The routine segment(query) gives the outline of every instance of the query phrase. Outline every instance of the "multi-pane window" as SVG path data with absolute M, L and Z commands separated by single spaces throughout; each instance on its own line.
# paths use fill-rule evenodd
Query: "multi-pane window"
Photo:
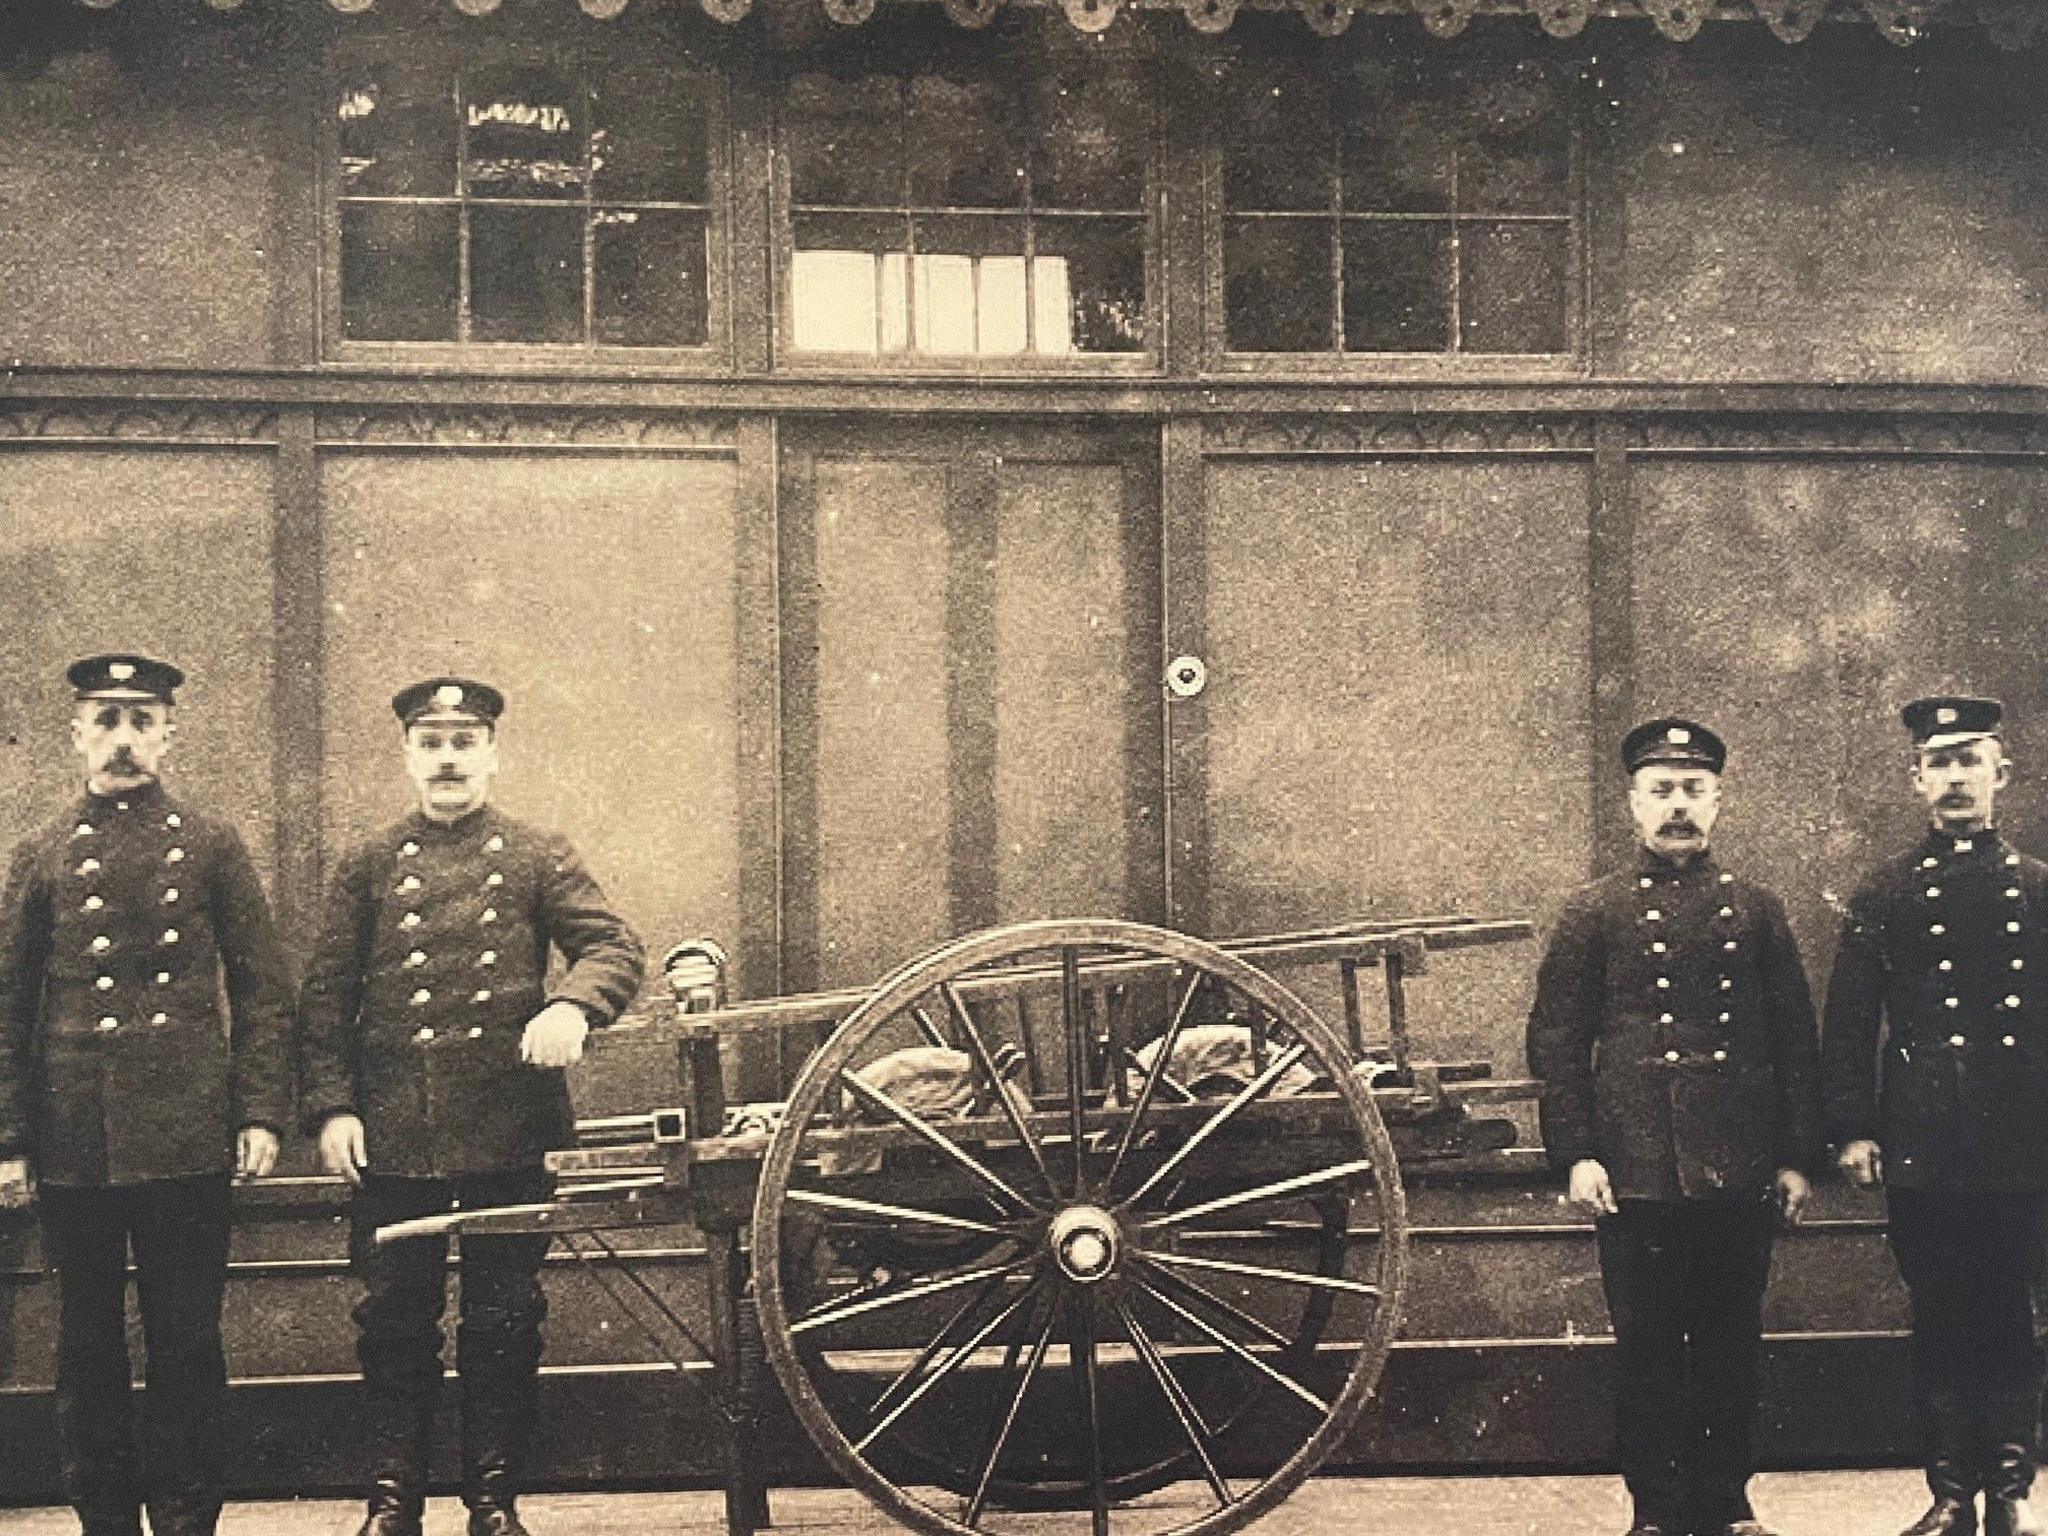
M 1281 354 L 1559 354 L 1571 351 L 1573 239 L 1569 68 L 1533 58 L 1484 62 L 1346 54 L 1323 60 L 1243 60 L 1230 68 L 1220 153 L 1223 344 L 1231 352 Z
M 682 70 L 632 76 L 549 63 L 497 62 L 439 68 L 423 62 L 388 61 L 343 71 L 334 102 L 341 337 L 352 342 L 545 344 L 553 346 L 682 348 L 704 346 L 709 336 L 714 88 Z
M 1064 358 L 1092 354 L 1143 354 L 1152 347 L 1147 255 L 1150 116 L 1137 78 L 1102 67 L 1075 76 L 1022 68 L 957 75 L 935 73 L 803 74 L 789 81 L 780 97 L 779 134 L 788 167 L 784 342 L 793 352 L 885 358 Z

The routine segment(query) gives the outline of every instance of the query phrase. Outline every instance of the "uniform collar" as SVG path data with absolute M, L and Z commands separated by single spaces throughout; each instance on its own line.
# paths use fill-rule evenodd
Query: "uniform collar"
M 1921 846 L 1922 856 L 1946 859 L 1971 856 L 1998 851 L 2004 846 L 1995 826 L 1989 826 L 1966 836 L 1958 836 L 1938 827 L 1930 826 Z
M 82 792 L 78 804 L 80 811 L 103 814 L 116 814 L 123 808 L 133 811 L 161 806 L 168 798 L 160 780 L 153 779 L 136 788 L 102 796 L 88 788 Z
M 501 827 L 501 816 L 494 802 L 486 802 L 483 806 L 454 822 L 437 821 L 416 808 L 405 822 L 405 832 L 416 838 L 454 843 L 472 840 Z
M 1688 881 L 1717 878 L 1719 870 L 1710 849 L 1682 865 L 1638 842 L 1635 870 L 1641 876 Z

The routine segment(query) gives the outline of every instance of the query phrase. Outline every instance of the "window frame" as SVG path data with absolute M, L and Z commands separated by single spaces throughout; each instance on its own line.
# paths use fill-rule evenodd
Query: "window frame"
M 800 350 L 795 346 L 793 290 L 796 218 L 782 107 L 792 77 L 814 71 L 815 62 L 800 55 L 780 62 L 764 86 L 772 106 L 766 126 L 774 152 L 768 235 L 773 307 L 771 371 L 787 375 L 880 378 L 922 376 L 953 378 L 1156 377 L 1166 368 L 1168 194 L 1165 176 L 1167 102 L 1161 93 L 1161 74 L 1150 49 L 1133 49 L 1129 56 L 1133 80 L 1141 87 L 1150 118 L 1140 205 L 1136 212 L 1107 217 L 1136 217 L 1142 230 L 1147 345 L 1142 351 L 1047 354 L 1020 353 L 996 355 Z M 1053 74 L 1065 60 L 1060 51 L 1025 44 L 993 46 L 969 33 L 967 45 L 956 50 L 919 50 L 875 59 L 875 74 L 893 71 L 904 80 L 960 62 L 971 73 L 1000 80 L 1022 68 L 1041 68 Z M 946 216 L 946 211 L 906 204 L 895 212 L 910 216 Z M 1018 208 L 1020 219 L 1041 211 Z
M 730 372 L 734 356 L 734 83 L 729 66 L 692 58 L 685 67 L 706 85 L 706 342 L 696 346 L 631 346 L 589 342 L 409 341 L 347 338 L 343 321 L 342 212 L 347 197 L 340 173 L 340 129 L 334 103 L 347 70 L 387 60 L 405 42 L 392 36 L 379 44 L 358 40 L 332 43 L 323 57 L 323 87 L 317 99 L 318 204 L 320 212 L 319 329 L 317 354 L 324 365 L 469 373 L 632 370 L 698 374 Z M 565 48 L 515 40 L 490 40 L 454 48 L 414 39 L 429 65 L 450 75 L 472 67 L 543 66 L 572 68 L 581 86 L 610 66 L 630 70 L 640 62 L 615 44 L 591 42 Z M 460 194 L 417 202 L 463 205 Z
M 1218 132 L 1220 114 L 1212 114 L 1204 133 L 1201 153 L 1202 203 L 1201 337 L 1203 373 L 1232 376 L 1424 379 L 1550 379 L 1586 376 L 1591 366 L 1590 243 L 1586 132 L 1589 98 L 1581 59 L 1562 55 L 1559 61 L 1580 67 L 1562 91 L 1567 151 L 1565 311 L 1566 351 L 1539 353 L 1439 351 L 1342 351 L 1290 352 L 1234 350 L 1228 344 L 1226 225 L 1237 213 L 1226 205 L 1222 141 Z M 1315 56 L 1317 69 L 1328 86 L 1341 59 L 1327 50 Z M 1274 217 L 1331 220 L 1340 215 L 1321 211 L 1313 214 L 1279 214 Z M 1342 297 L 1333 289 L 1331 322 L 1340 324 Z M 1467 220 L 1454 212 L 1443 217 L 1455 226 Z M 1447 45 L 1428 40 L 1418 46 L 1440 50 Z M 1469 222 L 1488 223 L 1488 215 L 1472 215 Z

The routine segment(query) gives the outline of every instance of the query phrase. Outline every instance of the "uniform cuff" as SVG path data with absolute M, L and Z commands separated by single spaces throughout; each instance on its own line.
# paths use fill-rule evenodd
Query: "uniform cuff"
M 574 1004 L 581 1009 L 591 1029 L 603 1029 L 612 1023 L 615 1016 L 601 999 L 592 993 L 573 988 L 564 988 L 547 994 L 545 1001 L 549 1005 L 562 1002 Z

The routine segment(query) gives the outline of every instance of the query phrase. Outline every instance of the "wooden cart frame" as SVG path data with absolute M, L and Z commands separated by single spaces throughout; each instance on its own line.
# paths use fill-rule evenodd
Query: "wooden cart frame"
M 983 1536 L 1049 1520 L 1087 1520 L 1092 1536 L 1223 1536 L 1275 1506 L 1344 1439 L 1375 1388 L 1400 1315 L 1408 1246 L 1401 1167 L 1459 1166 L 1513 1143 L 1515 1125 L 1473 1110 L 1530 1092 L 1479 1064 L 1418 1060 L 1410 1036 L 1410 984 L 1437 952 L 1527 938 L 1529 924 L 1448 917 L 1210 944 L 1169 930 L 1110 920 L 1052 920 L 997 928 L 940 946 L 867 989 L 743 1003 L 680 1019 L 676 1106 L 582 1125 L 583 1146 L 553 1156 L 561 1191 L 545 1204 L 449 1214 L 382 1230 L 380 1242 L 431 1232 L 551 1232 L 579 1256 L 622 1312 L 691 1380 L 708 1358 L 725 1434 L 726 1516 L 731 1536 L 771 1524 L 756 1435 L 771 1374 L 804 1430 L 838 1472 L 901 1523 L 934 1536 Z M 708 1339 L 698 1339 L 611 1234 L 680 1221 L 704 1232 L 710 1264 Z M 734 1111 L 725 1103 L 723 1055 L 773 1060 L 787 1098 Z M 1279 976 L 1333 967 L 1344 1027 L 1333 1031 Z M 1385 1035 L 1368 1029 L 1365 976 L 1383 978 Z M 950 1094 L 942 1105 L 912 1101 L 922 1080 Z

